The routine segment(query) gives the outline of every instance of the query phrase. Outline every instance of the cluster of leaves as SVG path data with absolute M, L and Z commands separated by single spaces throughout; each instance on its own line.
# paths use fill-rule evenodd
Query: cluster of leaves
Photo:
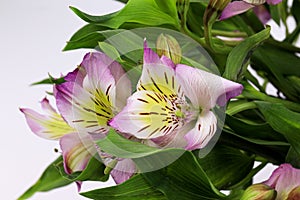
M 299 0 L 294 0 L 292 6 L 288 6 L 286 0 L 277 5 L 267 6 L 275 23 L 287 26 L 287 16 L 293 17 L 296 22 L 296 28 L 291 32 L 287 32 L 285 39 L 281 41 L 277 41 L 270 36 L 270 27 L 262 25 L 252 10 L 224 21 L 216 21 L 212 27 L 212 40 L 217 48 L 213 52 L 205 42 L 205 34 L 203 16 L 208 5 L 207 1 L 193 0 L 188 1 L 174 0 L 118 0 L 126 4 L 124 8 L 117 12 L 102 16 L 92 16 L 72 7 L 75 14 L 88 23 L 74 34 L 65 47 L 64 51 L 82 48 L 93 48 L 97 47 L 109 55 L 117 55 L 118 61 L 128 70 L 139 64 L 127 59 L 126 55 L 120 56 L 117 50 L 103 42 L 108 38 L 125 30 L 143 27 L 161 27 L 181 32 L 191 37 L 204 47 L 208 51 L 224 77 L 231 80 L 241 82 L 244 86 L 244 91 L 236 100 L 229 103 L 226 113 L 226 121 L 218 142 L 211 152 L 203 158 L 198 158 L 198 152 L 191 152 L 177 149 L 158 150 L 123 138 L 111 130 L 106 140 L 100 141 L 99 146 L 109 153 L 118 157 L 124 157 L 123 153 L 109 147 L 111 142 L 128 152 L 133 152 L 125 156 L 132 158 L 141 170 L 150 159 L 159 159 L 161 154 L 170 155 L 182 151 L 182 156 L 166 167 L 156 171 L 138 174 L 122 184 L 115 186 L 82 193 L 83 196 L 93 199 L 183 199 L 239 199 L 244 189 L 252 183 L 252 177 L 268 163 L 279 164 L 288 162 L 300 169 L 300 59 L 296 54 L 300 51 L 294 44 L 298 38 L 300 29 Z M 91 160 L 86 170 L 80 173 L 69 175 L 65 174 L 62 167 L 62 160 L 60 157 L 48 167 L 38 182 L 27 191 L 20 199 L 25 199 L 38 191 L 46 191 L 69 184 L 75 181 L 107 181 L 107 176 L 104 172 L 105 166 L 96 159 Z M 243 37 L 242 41 L 234 43 L 219 39 L 219 35 L 231 37 Z M 267 84 L 272 84 L 277 90 L 277 96 L 270 96 L 265 89 Z M 51 77 L 39 83 L 56 83 L 64 79 L 56 80 Z M 260 84 L 253 72 L 258 74 L 265 82 Z M 231 194 L 227 196 L 221 193 L 220 190 L 231 190 Z M 262 163 L 257 167 L 253 168 L 255 160 Z M 255 70 L 249 72 L 249 65 Z

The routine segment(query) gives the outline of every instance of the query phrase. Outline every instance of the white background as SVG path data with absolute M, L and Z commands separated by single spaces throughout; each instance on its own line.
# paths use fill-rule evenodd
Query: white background
M 35 82 L 47 77 L 48 72 L 56 77 L 74 69 L 74 67 L 80 63 L 82 58 L 86 51 L 85 50 L 66 52 L 61 51 L 67 41 L 73 33 L 86 23 L 72 13 L 68 6 L 72 5 L 88 13 L 100 15 L 121 9 L 123 4 L 110 0 L 31 0 L 23 1 L 12 0 L 8 1 L 0 0 L 0 58 L 1 72 L 0 85 L 1 89 L 0 108 L 1 108 L 0 119 L 1 126 L 0 133 L 0 153 L 1 157 L 0 180 L 1 199 L 9 200 L 15 199 L 37 180 L 40 175 L 47 165 L 53 161 L 59 155 L 53 151 L 59 144 L 55 141 L 49 141 L 38 137 L 31 132 L 26 123 L 23 114 L 19 111 L 19 107 L 28 107 L 40 111 L 39 102 L 45 95 L 46 90 L 51 91 L 51 87 L 41 86 L 28 86 L 33 82 Z M 32 200 L 51 200 L 56 199 L 75 200 L 86 199 L 77 194 L 77 190 L 75 184 L 46 193 L 39 193 L 33 196 Z M 93 188 L 108 186 L 113 184 L 111 180 L 107 183 L 101 184 L 88 183 L 83 185 L 83 191 Z M 266 170 L 257 177 L 257 181 L 266 179 L 270 175 L 270 170 Z

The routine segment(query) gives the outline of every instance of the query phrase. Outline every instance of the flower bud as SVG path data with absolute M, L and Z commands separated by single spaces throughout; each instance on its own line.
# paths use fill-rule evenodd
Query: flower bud
M 208 5 L 205 11 L 203 18 L 204 24 L 208 24 L 210 20 L 211 21 L 215 21 L 221 14 L 225 7 L 229 4 L 231 0 L 210 0 Z
M 160 34 L 158 38 L 156 44 L 157 53 L 160 57 L 164 55 L 165 56 L 169 58 L 176 64 L 180 63 L 182 55 L 181 49 L 179 44 L 177 40 L 173 37 L 169 35 Z
M 264 184 L 255 184 L 250 186 L 249 186 L 245 191 L 241 199 L 242 200 L 275 200 L 276 198 L 277 193 L 276 192 L 274 189 Z
M 296 187 L 292 190 L 291 191 L 288 195 L 287 199 L 285 200 L 299 200 L 300 198 L 300 186 Z

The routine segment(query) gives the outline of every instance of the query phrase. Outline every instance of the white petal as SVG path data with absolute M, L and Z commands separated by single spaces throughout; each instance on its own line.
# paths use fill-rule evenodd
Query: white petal
M 217 119 L 214 113 L 210 111 L 208 111 L 203 113 L 199 116 L 197 121 L 195 127 L 191 130 L 185 135 L 185 139 L 187 140 L 188 144 L 185 148 L 189 150 L 199 149 L 205 147 L 214 135 L 217 129 Z

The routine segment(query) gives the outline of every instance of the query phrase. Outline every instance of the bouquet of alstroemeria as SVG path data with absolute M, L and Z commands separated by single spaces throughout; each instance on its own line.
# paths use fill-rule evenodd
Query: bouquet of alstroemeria
M 65 47 L 64 51 L 82 48 L 89 49 L 82 61 L 73 71 L 56 78 L 50 77 L 34 84 L 53 84 L 53 92 L 48 96 L 56 101 L 55 109 L 45 97 L 41 102 L 43 114 L 26 108 L 20 108 L 32 132 L 46 139 L 59 140 L 61 154 L 44 172 L 38 181 L 18 199 L 26 199 L 40 191 L 47 191 L 73 183 L 77 184 L 79 192 L 85 181 L 107 181 L 110 175 L 115 182 L 116 186 L 80 193 L 85 197 L 93 199 L 121 199 L 136 200 L 146 199 L 195 200 L 201 199 L 250 200 L 259 199 L 300 200 L 300 169 L 300 144 L 300 48 L 295 45 L 299 36 L 300 28 L 300 1 L 262 0 L 206 0 L 118 0 L 127 4 L 120 11 L 102 16 L 92 16 L 72 7 L 75 14 L 88 23 L 74 34 Z M 273 173 L 268 181 L 253 184 L 253 177 L 268 163 L 280 166 Z M 265 24 L 270 20 L 286 28 L 286 34 L 283 41 L 277 41 L 270 34 L 271 27 Z M 266 88 L 271 85 L 277 90 L 277 94 L 271 96 Z M 296 26 L 291 28 L 286 19 L 294 20 Z

